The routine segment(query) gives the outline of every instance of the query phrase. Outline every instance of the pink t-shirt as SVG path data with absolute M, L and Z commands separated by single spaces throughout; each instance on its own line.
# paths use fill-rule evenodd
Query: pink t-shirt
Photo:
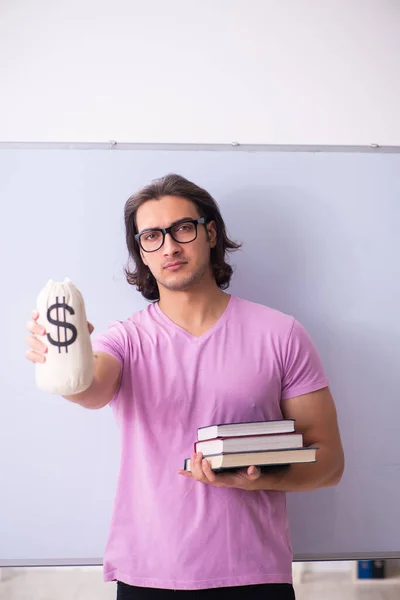
M 111 404 L 122 435 L 122 454 L 114 509 L 104 559 L 104 577 L 106 581 L 119 580 L 131 585 L 172 589 L 196 589 L 266 583 L 290 583 L 292 579 L 292 552 L 287 518 L 285 493 L 221 488 L 204 484 L 177 474 L 185 459 L 192 453 L 198 427 L 227 422 L 252 421 L 282 418 L 281 402 L 288 398 L 318 390 L 329 385 L 314 344 L 304 329 L 294 318 L 273 309 L 232 296 L 224 313 L 216 324 L 201 337 L 196 338 L 172 322 L 155 302 L 123 322 L 113 322 L 108 331 L 93 341 L 93 348 L 115 356 L 123 366 L 121 384 Z

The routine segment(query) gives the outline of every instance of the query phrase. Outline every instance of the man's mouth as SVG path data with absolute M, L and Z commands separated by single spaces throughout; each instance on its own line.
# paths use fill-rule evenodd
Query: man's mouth
M 164 269 L 172 271 L 177 270 L 183 265 L 186 264 L 184 261 L 175 261 L 173 262 L 167 263 L 164 267 Z

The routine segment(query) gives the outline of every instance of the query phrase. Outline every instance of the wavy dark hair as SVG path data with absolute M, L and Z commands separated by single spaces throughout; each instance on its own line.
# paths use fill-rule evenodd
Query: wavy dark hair
M 128 263 L 125 268 L 125 275 L 128 283 L 136 287 L 146 299 L 153 301 L 159 299 L 159 291 L 157 282 L 147 266 L 142 261 L 139 244 L 135 239 L 137 232 L 136 217 L 139 207 L 149 200 L 160 199 L 165 196 L 176 196 L 184 198 L 194 203 L 197 207 L 200 216 L 215 222 L 217 235 L 216 246 L 211 249 L 211 262 L 214 278 L 220 289 L 226 289 L 229 285 L 233 270 L 226 260 L 226 251 L 234 251 L 240 248 L 241 244 L 236 243 L 229 239 L 226 231 L 226 227 L 217 204 L 211 195 L 205 190 L 181 176 L 176 174 L 170 174 L 153 181 L 128 198 L 124 211 L 126 238 L 126 242 L 129 254 Z M 134 269 L 129 267 L 133 261 Z

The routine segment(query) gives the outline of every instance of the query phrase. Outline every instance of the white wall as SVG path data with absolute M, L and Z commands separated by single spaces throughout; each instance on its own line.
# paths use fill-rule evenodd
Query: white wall
M 218 143 L 230 142 L 280 144 L 363 144 L 400 145 L 400 2 L 396 0 L 157 0 L 35 0 L 3 0 L 0 4 L 0 141 L 88 141 Z

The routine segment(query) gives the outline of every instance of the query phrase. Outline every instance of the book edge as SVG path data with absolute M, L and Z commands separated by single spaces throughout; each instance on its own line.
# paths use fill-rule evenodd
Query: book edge
M 238 422 L 220 423 L 212 424 L 205 426 L 198 427 L 198 431 L 203 430 L 208 428 L 225 426 L 226 425 L 230 426 L 231 425 L 239 425 L 237 426 L 259 423 L 280 423 L 285 422 L 290 423 L 290 422 L 294 423 L 296 419 L 272 419 L 270 420 L 248 421 L 249 422 L 243 421 Z

